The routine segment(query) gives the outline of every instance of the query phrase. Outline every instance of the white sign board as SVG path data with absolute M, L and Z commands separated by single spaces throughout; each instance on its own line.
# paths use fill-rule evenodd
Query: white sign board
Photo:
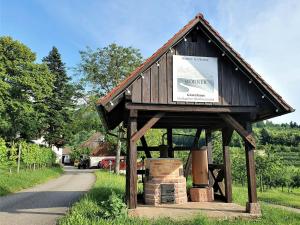
M 203 57 L 189 56 L 173 55 L 173 101 L 198 102 L 218 102 L 218 65 L 217 58 L 213 57 Z

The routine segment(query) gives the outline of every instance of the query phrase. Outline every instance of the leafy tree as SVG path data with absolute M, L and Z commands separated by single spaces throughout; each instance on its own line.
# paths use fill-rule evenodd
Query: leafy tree
M 113 88 L 118 85 L 119 82 L 123 80 L 137 67 L 142 63 L 142 57 L 139 50 L 131 47 L 123 47 L 113 43 L 108 46 L 100 49 L 99 48 L 94 51 L 90 48 L 88 48 L 84 51 L 80 51 L 81 59 L 81 63 L 79 64 L 78 71 L 84 75 L 82 81 L 86 84 L 90 84 L 93 90 L 101 96 L 105 95 L 108 92 Z
M 142 58 L 139 50 L 131 47 L 123 47 L 113 43 L 108 46 L 101 49 L 97 48 L 94 52 L 92 49 L 88 48 L 84 51 L 80 51 L 81 58 L 81 62 L 77 68 L 80 73 L 83 74 L 83 83 L 88 85 L 97 95 L 103 96 L 113 88 L 121 81 L 127 77 L 135 68 L 141 64 Z M 119 174 L 119 161 L 121 149 L 121 140 L 123 132 L 120 132 L 121 128 L 122 127 L 118 127 L 116 131 L 117 132 L 118 140 L 116 158 L 116 163 L 115 172 Z
M 104 132 L 103 125 L 102 127 L 101 121 L 97 112 L 96 113 L 94 102 L 96 101 L 96 97 L 94 96 L 83 96 L 81 99 L 82 104 L 78 105 L 77 106 L 75 110 L 73 112 L 71 118 L 71 123 L 69 123 L 68 128 L 72 133 L 72 139 L 77 138 L 74 136 L 81 136 L 81 134 L 85 134 L 87 133 L 89 134 L 97 130 L 101 132 Z M 74 140 L 70 141 L 70 145 L 74 145 Z M 85 141 L 89 136 L 86 138 L 81 141 Z
M 45 99 L 52 91 L 53 76 L 45 65 L 35 63 L 36 58 L 35 54 L 25 45 L 18 41 L 14 40 L 10 37 L 2 36 L 4 37 L 0 37 L 0 135 L 6 139 L 11 140 L 15 139 L 19 136 L 22 138 L 29 140 L 37 136 L 43 132 L 45 121 L 45 115 L 48 107 L 46 103 Z
M 69 130 L 67 125 L 71 122 L 71 116 L 72 108 L 74 108 L 74 98 L 76 94 L 75 86 L 70 83 L 70 79 L 67 75 L 65 65 L 61 60 L 61 56 L 56 47 L 53 47 L 48 56 L 43 58 L 43 62 L 47 65 L 54 78 L 53 86 L 53 90 L 52 94 L 48 95 L 46 101 L 49 108 L 46 122 L 48 126 L 46 130 L 45 139 L 50 145 L 54 145 L 57 147 L 61 147 L 67 142 L 70 135 Z
M 270 140 L 271 138 L 269 133 L 264 127 L 261 131 L 260 136 L 260 140 L 261 144 L 265 144 L 270 143 Z

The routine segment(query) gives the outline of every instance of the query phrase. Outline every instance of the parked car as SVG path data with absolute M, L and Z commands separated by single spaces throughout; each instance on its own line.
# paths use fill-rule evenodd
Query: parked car
M 88 156 L 83 155 L 83 156 L 80 157 L 80 160 L 78 164 L 78 169 L 82 169 L 80 168 L 86 169 L 90 167 L 90 161 Z
M 115 165 L 115 159 L 113 158 L 108 158 L 104 159 L 103 158 L 100 162 L 99 160 L 98 167 L 98 168 L 107 169 L 109 169 L 110 168 L 110 164 L 111 162 L 111 169 L 113 169 Z

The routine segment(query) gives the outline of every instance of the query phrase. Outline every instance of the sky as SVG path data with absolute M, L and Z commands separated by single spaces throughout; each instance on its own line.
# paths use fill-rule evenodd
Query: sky
M 210 23 L 242 56 L 296 111 L 286 115 L 271 120 L 277 123 L 293 121 L 300 123 L 300 38 L 300 0 L 294 0 L 205 0 L 109 0 L 21 0 L 0 0 L 0 35 L 8 35 L 24 43 L 36 53 L 38 62 L 51 50 L 52 46 L 56 46 L 59 50 L 71 76 L 76 80 L 73 69 L 80 61 L 79 51 L 84 49 L 88 46 L 94 49 L 104 47 L 113 42 L 123 46 L 130 46 L 140 49 L 144 58 L 148 57 L 160 47 L 200 11 Z

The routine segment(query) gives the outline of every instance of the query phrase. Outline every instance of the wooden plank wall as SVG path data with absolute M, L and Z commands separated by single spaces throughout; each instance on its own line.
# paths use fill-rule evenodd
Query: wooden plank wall
M 132 101 L 135 103 L 171 104 L 208 104 L 219 105 L 242 106 L 255 106 L 262 99 L 258 91 L 253 84 L 249 84 L 248 78 L 240 71 L 236 71 L 234 65 L 227 57 L 223 57 L 221 52 L 213 43 L 209 43 L 205 36 L 201 34 L 201 31 L 196 31 L 196 30 L 187 35 L 187 41 L 180 41 L 173 49 L 173 53 L 167 52 L 159 61 L 159 67 L 155 62 L 144 74 L 144 79 L 139 78 L 132 84 Z M 176 55 L 202 56 L 207 57 L 218 57 L 219 91 L 219 103 L 204 103 L 182 102 L 173 102 L 173 84 L 172 80 L 173 72 L 173 54 Z

